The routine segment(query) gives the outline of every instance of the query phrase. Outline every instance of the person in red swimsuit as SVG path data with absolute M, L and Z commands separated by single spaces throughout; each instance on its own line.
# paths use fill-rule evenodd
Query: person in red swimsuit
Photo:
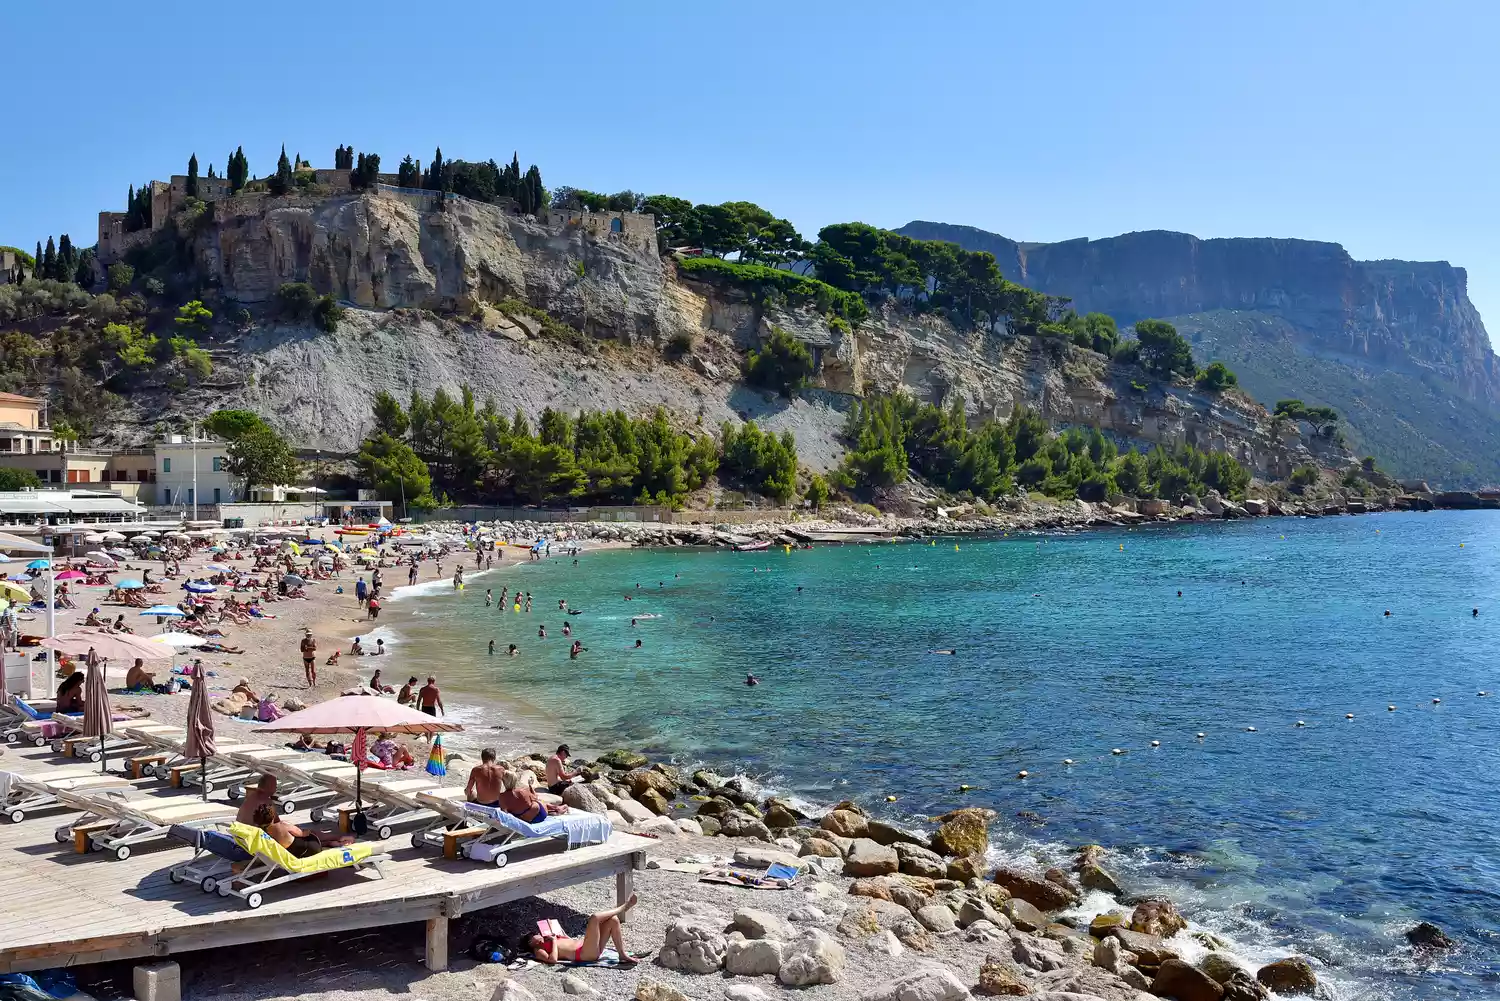
M 588 919 L 584 935 L 580 940 L 564 936 L 547 936 L 534 932 L 521 937 L 520 952 L 530 951 L 536 960 L 549 964 L 564 963 L 591 963 L 599 959 L 606 944 L 613 943 L 621 966 L 634 966 L 639 960 L 628 953 L 624 945 L 621 918 L 638 903 L 638 896 L 633 893 L 625 903 L 614 909 L 593 914 Z

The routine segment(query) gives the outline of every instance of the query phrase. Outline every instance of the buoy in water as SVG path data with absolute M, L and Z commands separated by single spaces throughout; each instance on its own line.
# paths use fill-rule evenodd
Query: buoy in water
M 1441 703 L 1441 698 L 1433 698 L 1431 702 L 1435 705 Z
M 1153 740 L 1150 745 L 1154 748 L 1160 746 L 1161 742 L 1158 740 Z
M 1125 549 L 1124 548 L 1123 544 L 1119 544 L 1119 551 L 1123 551 Z
M 1111 753 L 1117 756 L 1126 754 L 1126 750 L 1119 748 L 1113 748 Z
M 1204 732 L 1198 732 L 1195 737 L 1200 740 L 1204 739 L 1206 735 Z
M 1025 770 L 1020 770 L 1017 775 L 1018 779 L 1022 779 L 1023 780 L 1027 778 L 1029 773 Z
M 885 802 L 897 802 L 897 796 L 893 795 L 889 795 L 885 797 Z
M 966 792 L 971 790 L 974 788 L 968 784 L 962 784 L 958 787 L 960 792 Z
M 1352 713 L 1347 713 L 1345 717 L 1346 719 L 1351 720 L 1355 718 L 1355 715 Z
M 1074 762 L 1072 758 L 1068 758 L 1063 760 L 1063 764 L 1068 767 L 1073 766 Z
M 1246 732 L 1257 732 L 1257 728 L 1253 726 L 1246 726 Z
M 1490 693 L 1487 691 L 1480 691 L 1477 693 L 1478 697 L 1487 697 Z
M 1396 711 L 1396 706 L 1393 704 L 1387 706 L 1387 710 L 1391 712 Z
M 1305 721 L 1301 720 L 1297 720 L 1295 724 L 1296 727 L 1301 728 L 1306 726 Z

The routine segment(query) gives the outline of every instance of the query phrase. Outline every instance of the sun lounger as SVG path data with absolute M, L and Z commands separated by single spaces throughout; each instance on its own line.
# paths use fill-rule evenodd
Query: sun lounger
M 438 847 L 446 857 L 461 856 L 490 863 L 499 867 L 524 858 L 564 851 L 571 847 L 608 841 L 612 827 L 606 818 L 577 811 L 550 817 L 540 825 L 527 824 L 503 811 L 432 793 L 418 793 L 416 799 L 441 817 L 440 822 L 412 835 L 412 845 L 417 848 Z
M 261 829 L 245 824 L 235 823 L 230 826 L 230 833 L 237 845 L 253 857 L 243 870 L 233 876 L 219 880 L 216 888 L 220 895 L 240 897 L 251 910 L 261 905 L 263 892 L 309 876 L 340 869 L 373 868 L 378 876 L 383 878 L 382 864 L 391 858 L 386 854 L 375 854 L 373 845 L 368 843 L 329 848 L 307 858 L 296 858 Z
M 171 765 L 181 761 L 187 738 L 186 729 L 164 725 L 151 727 L 126 726 L 121 728 L 121 732 L 142 744 L 142 750 L 125 758 L 126 766 L 132 778 L 143 778 L 148 772 L 164 782 L 169 778 Z
M 86 757 L 89 761 L 99 762 L 105 754 L 116 756 L 136 753 L 146 746 L 139 735 L 159 730 L 170 731 L 177 728 L 157 722 L 145 721 L 131 728 L 137 735 L 127 734 L 123 728 L 103 738 L 84 737 L 81 732 L 55 739 L 52 745 L 54 752 L 73 757 Z
M 59 719 L 76 719 L 80 727 L 82 723 L 82 713 L 70 714 L 59 714 L 50 710 L 41 710 L 33 704 L 16 697 L 11 702 L 25 719 L 6 733 L 7 742 L 29 744 L 39 747 L 44 746 L 64 729 Z
M 294 813 L 301 805 L 317 802 L 321 803 L 342 794 L 330 783 L 335 778 L 353 777 L 357 771 L 354 765 L 319 755 L 301 754 L 293 758 L 267 759 L 260 763 L 260 771 L 278 778 L 278 812 L 282 814 Z
M 230 875 L 235 865 L 244 865 L 254 857 L 240 847 L 230 835 L 227 824 L 222 826 L 200 827 L 173 825 L 169 830 L 170 837 L 192 846 L 195 851 L 193 859 L 169 870 L 169 878 L 174 882 L 196 882 L 204 892 L 214 892 L 219 881 Z
M 59 790 L 87 792 L 102 791 L 118 791 L 127 794 L 132 788 L 128 782 L 116 775 L 104 774 L 90 765 L 62 766 L 37 775 L 23 775 L 12 772 L 0 772 L 0 811 L 11 823 L 21 823 L 25 818 L 27 813 L 62 805 L 56 797 Z
M 301 753 L 287 747 L 258 746 L 253 748 L 246 748 L 218 751 L 217 756 L 224 758 L 245 772 L 242 776 L 230 782 L 227 788 L 228 795 L 231 801 L 239 801 L 243 796 L 246 785 L 253 780 L 257 782 L 260 775 L 269 774 L 263 767 L 265 762 L 300 757 Z
M 340 816 L 340 830 L 350 829 L 349 819 L 355 811 L 354 799 L 358 791 L 361 810 L 380 841 L 390 838 L 393 827 L 412 821 L 430 819 L 433 814 L 432 808 L 417 799 L 418 793 L 462 799 L 462 790 L 456 787 L 446 790 L 427 776 L 400 772 L 366 771 L 357 788 L 354 778 L 346 775 L 329 775 L 327 782 L 352 801 L 312 809 L 312 820 L 320 823 L 329 810 L 337 810 Z
M 204 763 L 195 758 L 183 758 L 169 768 L 169 780 L 179 786 L 203 786 L 206 791 L 211 792 L 215 789 L 237 784 L 241 785 L 250 772 L 230 757 L 236 752 L 265 750 L 265 745 L 251 743 L 223 744 Z
M 83 815 L 54 832 L 58 841 L 73 840 L 78 847 L 81 831 L 87 838 L 87 846 L 95 850 L 109 850 L 120 861 L 129 857 L 132 846 L 166 836 L 173 825 L 197 826 L 233 820 L 237 810 L 228 803 L 205 801 L 196 796 L 144 797 L 129 801 L 117 793 L 88 794 L 57 790 L 56 795 L 61 804 L 84 811 Z
M 6 734 L 8 739 L 10 733 L 19 729 L 23 723 L 46 718 L 54 711 L 55 701 L 50 699 L 38 700 L 24 700 L 15 694 L 7 694 L 0 706 L 0 731 Z

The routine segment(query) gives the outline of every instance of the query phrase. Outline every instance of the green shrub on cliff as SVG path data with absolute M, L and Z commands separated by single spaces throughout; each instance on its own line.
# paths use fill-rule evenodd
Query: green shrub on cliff
M 745 376 L 751 384 L 775 390 L 783 396 L 792 397 L 805 386 L 814 369 L 814 361 L 811 353 L 802 342 L 781 328 L 773 326 L 771 335 L 759 350 L 752 349 L 747 355 L 745 363 Z
M 1200 389 L 1210 392 L 1219 393 L 1236 385 L 1238 381 L 1235 373 L 1221 362 L 1215 361 L 1200 372 L 1196 379 L 1196 384 Z
M 822 312 L 832 314 L 856 325 L 868 318 L 868 310 L 862 297 L 857 294 L 839 289 L 818 279 L 791 271 L 757 264 L 744 264 L 710 257 L 680 259 L 677 266 L 689 278 L 738 286 L 767 302 L 785 301 L 794 308 L 810 304 Z

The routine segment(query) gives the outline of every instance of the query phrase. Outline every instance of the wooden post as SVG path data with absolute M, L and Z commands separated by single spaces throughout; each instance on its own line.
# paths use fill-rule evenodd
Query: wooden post
M 427 919 L 426 924 L 426 938 L 424 958 L 424 965 L 431 971 L 445 971 L 448 966 L 449 920 L 448 916 L 440 916 Z
M 633 892 L 633 869 L 626 869 L 616 874 L 616 900 L 618 906 L 625 903 Z

